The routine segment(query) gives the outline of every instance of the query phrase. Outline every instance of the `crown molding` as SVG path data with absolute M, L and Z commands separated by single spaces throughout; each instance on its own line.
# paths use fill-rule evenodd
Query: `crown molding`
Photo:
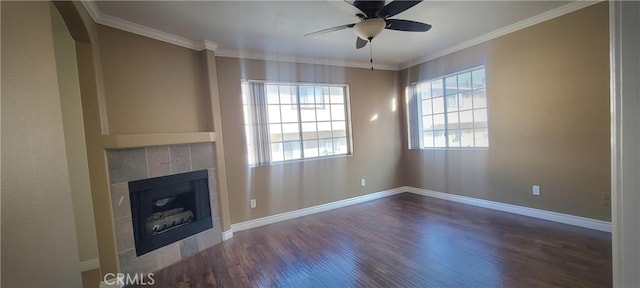
M 338 60 L 307 57 L 301 57 L 273 54 L 268 54 L 249 52 L 234 50 L 221 49 L 216 52 L 216 56 L 233 58 L 248 59 L 270 61 L 290 62 L 308 64 L 313 64 L 334 66 L 369 69 L 371 68 L 371 64 L 367 62 L 345 61 Z M 399 66 L 397 65 L 383 64 L 373 64 L 375 70 L 384 70 L 399 71 Z
M 217 51 L 218 47 L 218 45 L 217 43 L 206 40 L 205 40 L 198 42 L 196 49 L 194 49 L 199 51 L 203 50 L 206 50 Z
M 118 29 L 143 36 L 168 43 L 198 51 L 207 49 L 215 51 L 218 46 L 215 42 L 204 40 L 198 41 L 192 40 L 152 28 L 102 13 L 99 9 L 94 1 L 85 0 L 81 2 L 92 18 L 94 22 L 103 25 Z
M 589 0 L 579 0 L 548 11 L 499 29 L 463 42 L 442 50 L 405 63 L 399 66 L 399 70 L 403 70 L 416 65 L 453 53 L 470 47 L 526 28 L 573 12 L 590 6 L 602 2 L 602 0 L 597 0 L 593 1 Z
M 365 62 L 349 61 L 308 57 L 300 57 L 285 55 L 257 53 L 234 50 L 218 49 L 218 45 L 214 42 L 206 40 L 196 41 L 165 32 L 102 13 L 93 0 L 82 0 L 81 2 L 92 18 L 94 22 L 107 26 L 183 47 L 199 51 L 206 50 L 216 51 L 216 56 L 271 61 L 279 61 L 310 64 L 315 64 L 370 69 L 372 64 Z M 387 64 L 374 64 L 374 69 L 398 71 L 456 52 L 499 37 L 567 14 L 601 2 L 603 0 L 580 0 L 537 15 L 491 32 L 457 44 L 448 48 L 439 51 L 399 65 Z

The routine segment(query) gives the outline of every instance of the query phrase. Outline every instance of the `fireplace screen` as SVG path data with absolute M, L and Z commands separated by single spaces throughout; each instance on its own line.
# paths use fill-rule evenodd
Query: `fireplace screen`
M 136 252 L 138 256 L 185 238 L 212 227 L 210 204 L 209 200 L 208 175 L 206 170 L 192 172 L 129 182 L 130 195 Z

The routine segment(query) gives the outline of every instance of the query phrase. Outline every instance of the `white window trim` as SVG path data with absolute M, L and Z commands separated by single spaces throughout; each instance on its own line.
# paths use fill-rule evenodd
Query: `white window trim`
M 435 98 L 442 97 L 444 101 L 444 112 L 439 114 L 443 114 L 445 118 L 444 121 L 446 129 L 444 129 L 446 146 L 442 147 L 424 147 L 424 132 L 422 119 L 418 120 L 418 130 L 420 134 L 418 138 L 420 147 L 416 148 L 410 148 L 408 149 L 427 150 L 446 150 L 469 151 L 486 151 L 490 149 L 490 144 L 486 147 L 476 147 L 474 138 L 474 147 L 453 147 L 449 146 L 449 139 L 448 134 L 449 130 L 448 125 L 448 113 L 446 106 L 446 91 L 442 95 Z M 479 69 L 483 69 L 485 73 L 485 89 L 487 99 L 489 93 L 488 91 L 486 66 L 483 64 L 461 70 L 436 77 L 413 82 L 408 85 L 413 87 L 415 89 L 419 84 L 433 81 L 442 80 L 444 86 L 444 80 L 448 77 L 474 71 Z M 422 97 L 420 97 L 419 101 L 420 103 L 418 109 L 420 119 L 424 116 L 422 112 Z M 456 112 L 465 111 L 473 111 L 477 109 L 471 108 L 472 109 L 458 110 Z M 489 109 L 488 102 L 485 108 L 487 111 L 487 119 Z M 410 93 L 411 89 L 406 89 L 404 93 Z M 489 126 L 487 123 L 487 130 L 489 130 Z M 476 117 L 475 116 L 472 112 L 472 117 Z M 431 100 L 435 97 L 431 96 Z M 457 131 L 461 129 L 453 129 Z M 407 123 L 410 121 L 407 118 Z M 406 117 L 409 117 L 408 113 Z
M 254 164 L 248 163 L 250 168 L 256 168 L 310 161 L 321 160 L 326 160 L 355 156 L 355 150 L 352 131 L 352 121 L 351 104 L 350 85 L 345 83 L 300 82 L 280 81 L 259 80 L 241 79 L 241 86 L 245 83 L 262 83 L 265 85 L 284 85 L 295 86 L 298 94 L 298 98 L 296 102 L 296 108 L 298 112 L 298 123 L 301 134 L 302 130 L 301 126 L 303 122 L 300 115 L 301 111 L 299 97 L 299 86 L 313 86 L 336 87 L 344 88 L 345 119 L 347 148 L 347 153 L 343 154 L 323 156 L 304 158 L 304 140 L 300 137 L 301 153 L 301 158 L 297 159 L 274 161 L 264 164 Z M 245 146 L 248 146 L 248 139 L 246 139 L 246 130 L 245 132 Z M 245 129 L 247 124 L 248 123 L 244 123 Z M 243 102 L 243 106 L 247 104 Z M 316 119 L 315 123 L 319 122 Z

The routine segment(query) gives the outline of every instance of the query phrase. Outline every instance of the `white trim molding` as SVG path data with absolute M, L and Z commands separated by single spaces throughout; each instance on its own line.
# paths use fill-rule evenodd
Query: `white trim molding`
M 207 49 L 215 51 L 218 46 L 215 42 L 204 40 L 198 41 L 192 40 L 176 35 L 135 23 L 126 20 L 102 13 L 95 2 L 96 1 L 84 0 L 81 2 L 92 18 L 94 22 L 103 25 L 118 29 L 143 36 L 164 42 L 199 51 Z
M 231 230 L 224 231 L 222 235 L 222 240 L 225 241 L 230 239 L 233 238 L 233 230 L 229 229 Z
M 611 232 L 612 227 L 610 222 L 588 218 L 566 214 L 544 210 L 509 204 L 498 202 L 474 198 L 453 194 L 406 186 L 403 188 L 408 192 L 429 197 L 471 205 L 490 209 L 505 212 L 556 222 L 585 228 L 607 232 Z
M 640 48 L 640 2 L 634 1 L 609 1 L 610 70 L 611 142 L 611 181 L 613 232 L 612 237 L 612 249 L 613 287 L 640 287 L 640 214 L 640 152 L 640 132 L 638 128 L 640 117 L 640 60 L 638 52 Z
M 598 0 L 594 1 L 590 0 L 579 0 L 548 11 L 510 25 L 460 43 L 448 48 L 442 50 L 419 58 L 400 65 L 399 70 L 403 70 L 416 65 L 456 52 L 473 46 L 529 27 L 570 13 L 590 6 L 602 2 L 602 0 Z
M 367 62 L 360 62 L 332 59 L 327 59 L 308 57 L 298 57 L 285 55 L 267 54 L 234 50 L 221 49 L 216 52 L 216 56 L 234 58 L 259 60 L 268 61 L 289 62 L 307 64 L 312 64 L 333 66 L 371 69 L 371 63 Z M 373 67 L 377 70 L 382 70 L 399 71 L 399 66 L 390 64 L 374 64 Z
M 107 26 L 183 47 L 199 51 L 206 49 L 216 51 L 216 56 L 269 61 L 277 61 L 312 64 L 369 69 L 372 65 L 368 62 L 363 62 L 333 59 L 323 59 L 311 57 L 298 57 L 287 55 L 275 55 L 235 50 L 217 50 L 218 46 L 215 42 L 207 40 L 196 41 L 162 31 L 102 13 L 94 0 L 82 0 L 81 2 L 92 18 L 94 22 Z M 473 46 L 496 38 L 567 14 L 603 1 L 601 0 L 579 0 L 510 25 L 460 43 L 442 50 L 399 65 L 387 64 L 374 64 L 374 69 L 397 71 L 405 69 Z
M 99 259 L 97 258 L 93 258 L 95 259 L 91 259 L 83 261 L 80 262 L 80 266 L 81 272 L 91 271 L 92 270 L 97 269 L 100 267 L 99 264 Z
M 315 206 L 269 216 L 233 224 L 231 226 L 232 231 L 236 232 L 275 223 L 292 219 L 317 213 L 331 210 L 343 207 L 361 203 L 386 197 L 404 192 L 403 187 L 400 187 L 355 197 L 328 203 Z

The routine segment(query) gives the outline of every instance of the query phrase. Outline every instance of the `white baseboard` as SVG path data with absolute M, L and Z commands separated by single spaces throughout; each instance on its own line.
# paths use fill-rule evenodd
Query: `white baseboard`
M 236 232 L 257 227 L 275 223 L 295 218 L 317 213 L 365 202 L 386 197 L 400 193 L 405 192 L 404 187 L 400 187 L 351 198 L 328 203 L 315 206 L 292 211 L 269 216 L 247 221 L 234 224 L 231 225 L 231 231 Z
M 439 192 L 420 188 L 405 186 L 403 190 L 411 193 L 456 202 L 506 212 L 516 214 L 562 223 L 606 232 L 611 232 L 611 222 L 560 213 L 544 210 L 485 200 L 452 194 Z
M 99 259 L 97 258 L 93 258 L 95 259 L 91 259 L 83 261 L 80 262 L 80 266 L 81 272 L 84 272 L 96 269 L 100 268 L 99 267 Z
M 231 230 L 224 231 L 222 235 L 222 240 L 225 241 L 230 239 L 233 238 L 233 230 L 229 229 Z

